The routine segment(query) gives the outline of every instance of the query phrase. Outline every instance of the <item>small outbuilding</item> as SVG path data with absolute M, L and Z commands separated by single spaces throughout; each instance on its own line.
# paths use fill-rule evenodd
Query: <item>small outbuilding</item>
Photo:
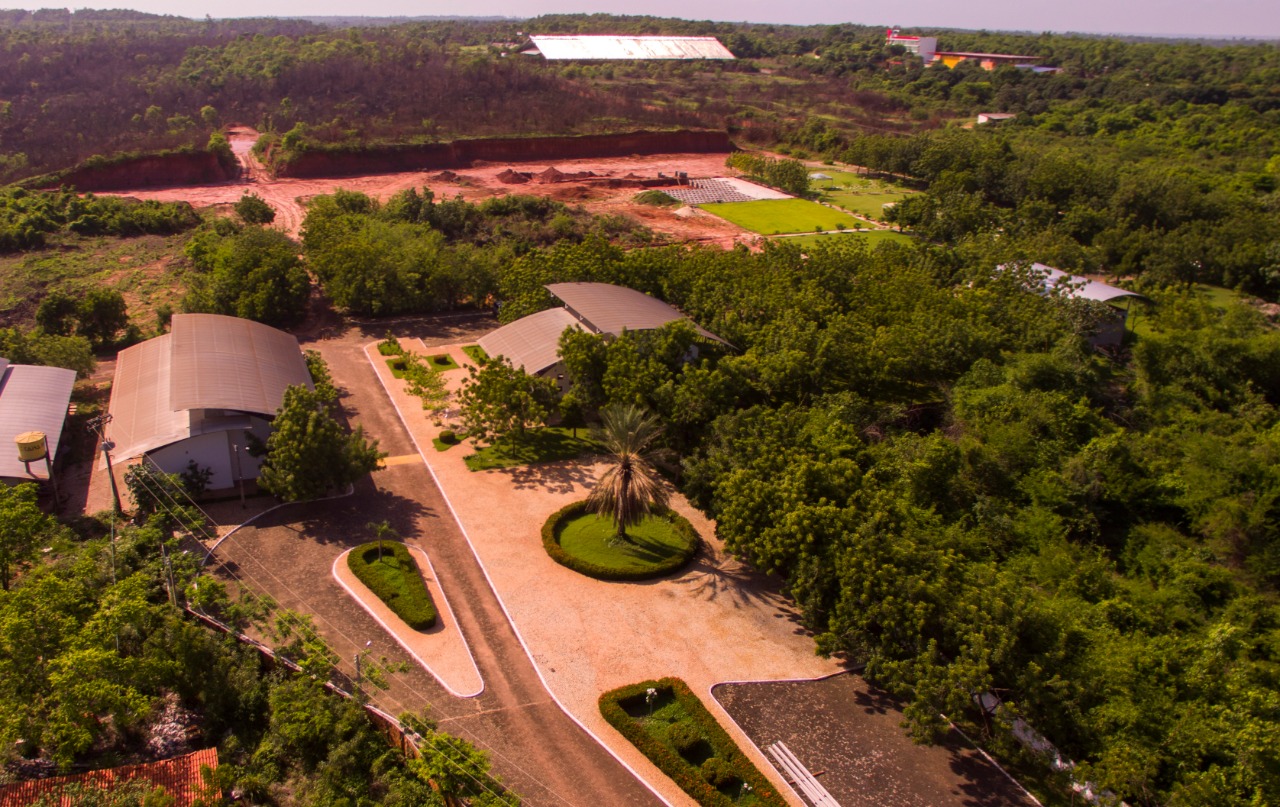
M 0 358 L 0 479 L 9 484 L 46 481 L 50 478 L 52 466 L 57 454 L 76 376 L 75 371 L 54 367 L 19 365 Z
M 301 350 L 294 336 L 251 320 L 212 314 L 182 314 L 173 316 L 171 332 L 119 352 L 109 408 L 111 420 L 107 428 L 117 461 L 146 456 L 167 473 L 183 473 L 192 463 L 211 472 L 210 489 L 232 489 L 240 480 L 257 479 L 260 459 L 250 456 L 246 450 L 253 440 L 265 442 L 270 432 L 270 422 L 281 406 L 286 388 L 294 384 L 314 388 Z
M 1113 349 L 1122 346 L 1129 309 L 1133 300 L 1147 300 L 1143 295 L 1099 281 L 1071 274 L 1038 262 L 1030 266 L 1035 291 L 1044 294 L 1060 294 L 1077 299 L 1082 299 L 1105 304 L 1112 312 L 1100 324 L 1090 343 L 1097 348 Z M 999 269 L 1004 270 L 1006 265 L 1000 265 Z

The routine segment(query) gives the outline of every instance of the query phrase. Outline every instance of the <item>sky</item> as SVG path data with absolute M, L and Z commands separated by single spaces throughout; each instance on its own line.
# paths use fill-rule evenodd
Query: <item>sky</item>
M 831 0 L 575 0 L 470 0 L 465 3 L 440 0 L 195 0 L 86 0 L 69 4 L 73 8 L 127 8 L 148 12 L 192 17 L 287 16 L 411 16 L 454 15 L 530 17 L 548 13 L 585 13 L 644 14 L 695 19 L 803 24 L 849 23 L 1001 30 L 1143 34 L 1176 36 L 1280 38 L 1280 2 L 1265 0 L 1081 0 L 1051 2 L 1032 0 L 891 0 L 881 3 L 838 3 Z M 0 7 L 30 9 L 60 7 L 58 0 L 0 0 Z

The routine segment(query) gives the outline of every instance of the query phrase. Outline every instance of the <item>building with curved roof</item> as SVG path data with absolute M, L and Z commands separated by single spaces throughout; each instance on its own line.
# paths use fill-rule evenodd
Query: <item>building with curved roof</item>
M 560 337 L 568 327 L 613 339 L 628 331 L 656 330 L 669 323 L 689 319 L 684 314 L 666 303 L 642 292 L 626 287 L 602 283 L 576 282 L 551 284 L 544 287 L 563 303 L 563 307 L 547 309 L 512 322 L 482 337 L 478 344 L 490 356 L 501 356 L 531 375 L 562 375 L 558 347 Z M 729 346 L 726 341 L 691 322 L 700 338 Z
M 119 460 L 147 456 L 168 473 L 181 473 L 193 462 L 212 471 L 211 488 L 231 488 L 238 480 L 257 478 L 259 460 L 246 454 L 250 436 L 264 442 L 269 433 L 269 422 L 281 406 L 286 387 L 297 384 L 313 389 L 306 363 L 295 337 L 252 320 L 213 314 L 180 314 L 173 317 L 171 331 L 119 352 L 109 407 L 111 418 L 106 434 L 115 443 L 114 456 Z

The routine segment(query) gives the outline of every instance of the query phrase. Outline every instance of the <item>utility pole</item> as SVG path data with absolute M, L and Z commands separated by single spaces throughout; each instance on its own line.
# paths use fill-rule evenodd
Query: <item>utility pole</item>
M 110 451 L 115 448 L 115 443 L 107 438 L 105 432 L 106 425 L 111 422 L 113 416 L 109 413 L 105 413 L 89 420 L 87 424 L 97 434 L 100 442 L 99 446 L 105 457 L 113 499 L 115 515 L 122 515 L 123 511 L 111 460 Z

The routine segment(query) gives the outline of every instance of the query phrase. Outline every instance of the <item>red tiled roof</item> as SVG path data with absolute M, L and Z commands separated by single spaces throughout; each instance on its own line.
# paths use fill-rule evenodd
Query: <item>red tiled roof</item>
M 63 788 L 72 784 L 109 789 L 127 781 L 139 779 L 147 783 L 149 788 L 160 786 L 175 799 L 174 807 L 190 807 L 205 788 L 200 775 L 201 766 L 217 769 L 218 761 L 216 748 L 209 748 L 186 755 L 156 762 L 92 771 L 83 774 L 24 781 L 0 787 L 0 807 L 24 807 L 42 798 L 56 797 L 61 807 L 74 807 L 69 795 L 64 795 Z

